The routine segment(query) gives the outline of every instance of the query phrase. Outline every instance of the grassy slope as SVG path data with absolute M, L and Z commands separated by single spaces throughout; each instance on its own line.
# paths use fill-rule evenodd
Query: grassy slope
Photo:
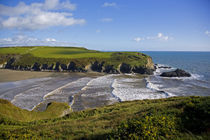
M 42 112 L 30 111 L 22 109 L 19 108 L 10 103 L 9 101 L 0 99 L 0 119 L 2 122 L 5 118 L 7 121 L 7 119 L 15 121 L 27 122 L 31 121 L 44 119 L 55 118 L 60 117 L 63 113 L 63 111 L 67 110 L 71 110 L 70 109 L 68 105 L 69 104 L 63 103 L 58 103 L 54 102 L 49 105 L 46 110 L 47 111 Z
M 31 117 L 31 122 L 27 122 L 11 121 L 9 117 L 18 120 L 23 121 L 23 120 L 13 115 L 11 115 L 14 110 L 9 108 L 16 108 L 9 105 L 8 109 L 11 113 L 6 114 L 0 110 L 0 114 L 8 117 L 7 120 L 2 120 L 0 126 L 0 138 L 8 139 L 9 137 L 22 139 L 27 138 L 34 138 L 38 139 L 42 138 L 47 139 L 47 138 L 54 139 L 78 139 L 82 138 L 97 139 L 104 139 L 111 135 L 116 137 L 120 135 L 117 131 L 118 126 L 124 121 L 131 119 L 138 118 L 138 120 L 143 120 L 145 116 L 151 116 L 149 115 L 154 114 L 153 116 L 168 116 L 171 118 L 175 118 L 176 122 L 173 122 L 174 119 L 166 123 L 173 124 L 177 132 L 176 135 L 170 136 L 164 136 L 166 137 L 176 139 L 206 139 L 210 137 L 209 133 L 204 133 L 197 131 L 192 130 L 193 133 L 190 132 L 194 125 L 198 130 L 202 130 L 198 127 L 205 125 L 209 129 L 209 118 L 205 117 L 210 115 L 210 97 L 177 97 L 173 98 L 154 100 L 135 101 L 118 103 L 116 104 L 99 108 L 76 112 L 71 113 L 61 118 L 42 120 L 33 119 L 35 117 Z M 126 124 L 124 128 L 120 128 L 120 130 L 126 128 L 130 126 L 130 124 Z M 26 114 L 29 116 L 33 116 L 33 112 Z M 2 102 L 0 102 L 0 108 L 2 108 Z M 57 111 L 56 107 L 53 108 Z M 189 126 L 190 123 L 193 126 Z M 176 123 L 176 128 L 174 123 Z M 113 129 L 116 130 L 112 132 Z M 38 120 L 36 121 L 32 121 L 33 120 Z M 168 127 L 167 125 L 164 127 Z M 26 120 L 29 121 L 30 119 Z
M 110 64 L 114 65 L 116 68 L 120 63 L 125 62 L 132 65 L 142 66 L 146 66 L 145 65 L 147 61 L 146 58 L 150 57 L 149 56 L 143 55 L 139 55 L 138 56 L 136 52 L 125 52 L 121 53 L 111 52 L 101 52 L 93 50 L 89 50 L 84 48 L 68 47 L 52 47 L 40 46 L 38 47 L 10 47 L 0 48 L 0 55 L 5 55 L 12 54 L 21 56 L 16 64 L 25 66 L 34 64 L 36 62 L 43 64 L 48 63 L 46 64 L 51 64 L 57 62 L 64 63 L 62 64 L 67 64 L 71 61 L 73 61 L 82 66 L 88 65 L 89 63 L 94 61 L 96 60 L 100 62 L 105 61 L 107 65 Z

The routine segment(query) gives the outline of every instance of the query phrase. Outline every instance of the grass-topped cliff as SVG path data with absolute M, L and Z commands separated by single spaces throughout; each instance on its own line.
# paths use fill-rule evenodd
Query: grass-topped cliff
M 94 109 L 90 109 L 78 112 L 72 112 L 62 117 L 59 117 L 63 111 L 67 109 L 65 104 L 59 103 L 53 103 L 49 105 L 46 111 L 42 112 L 32 112 L 20 109 L 14 106 L 6 100 L 0 100 L 0 139 L 75 139 L 143 139 L 147 140 L 156 139 L 174 139 L 181 140 L 179 139 L 196 140 L 205 140 L 209 139 L 210 135 L 209 131 L 210 127 L 210 97 L 173 97 L 173 98 L 153 100 L 146 100 L 117 103 L 113 105 L 98 108 Z M 52 115 L 52 110 L 56 114 Z
M 148 56 L 144 54 L 136 52 L 102 52 L 93 50 L 89 50 L 85 48 L 73 47 L 56 47 L 38 46 L 36 47 L 10 47 L 0 48 L 0 63 L 3 68 L 23 70 L 47 71 L 72 71 L 85 72 L 90 70 L 93 71 L 109 73 L 117 73 L 121 72 L 124 73 L 128 73 L 132 72 L 144 74 L 151 74 L 151 71 L 154 69 L 152 59 Z

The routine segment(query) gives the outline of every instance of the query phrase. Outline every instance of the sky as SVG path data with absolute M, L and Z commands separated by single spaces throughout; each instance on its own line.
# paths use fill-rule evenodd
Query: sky
M 42 45 L 47 46 L 75 46 L 104 51 L 210 51 L 210 0 L 0 0 L 0 46 L 38 46 Z

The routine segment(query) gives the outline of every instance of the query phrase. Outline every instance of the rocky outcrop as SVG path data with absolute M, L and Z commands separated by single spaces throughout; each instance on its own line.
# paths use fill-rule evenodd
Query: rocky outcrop
M 119 74 L 119 71 L 116 69 L 115 69 L 113 65 L 106 65 L 104 68 L 103 72 L 105 73 L 114 74 Z
M 145 74 L 152 75 L 154 71 L 154 69 L 151 69 L 140 67 L 135 66 L 132 70 L 134 73 Z
M 45 70 L 43 71 L 48 70 L 48 65 L 47 64 L 43 64 L 41 68 L 42 71 Z
M 147 69 L 151 69 L 154 70 L 155 69 L 154 64 L 151 57 L 148 57 L 147 60 L 146 67 Z
M 175 71 L 168 72 L 164 72 L 159 76 L 166 77 L 190 77 L 191 75 L 191 74 L 185 71 L 180 69 L 176 69 Z
M 75 72 L 77 70 L 76 63 L 72 62 L 70 62 L 68 66 L 68 70 L 72 72 Z
M 122 63 L 120 66 L 120 72 L 125 73 L 131 73 L 132 72 L 131 69 L 132 69 L 130 65 L 125 63 Z
M 36 71 L 40 71 L 42 69 L 40 67 L 42 66 L 36 62 L 36 64 L 35 62 L 32 68 L 32 70 Z M 19 67 L 19 69 L 20 69 L 20 68 Z
M 67 69 L 67 65 L 66 64 L 62 64 L 60 65 L 61 69 L 61 70 L 66 71 Z
M 102 67 L 103 69 L 104 62 L 99 63 L 98 61 L 94 61 L 96 62 L 92 63 L 91 68 L 92 71 L 101 72 L 102 72 Z
M 12 59 L 9 59 L 5 67 L 7 69 L 13 69 L 15 67 L 12 65 L 15 61 L 15 58 L 10 58 Z

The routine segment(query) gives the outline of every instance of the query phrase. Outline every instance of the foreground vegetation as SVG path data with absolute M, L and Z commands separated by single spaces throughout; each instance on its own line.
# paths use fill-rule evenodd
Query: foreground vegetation
M 202 140 L 210 138 L 210 97 L 173 97 L 173 98 L 153 100 L 148 100 L 124 102 L 94 109 L 90 109 L 78 112 L 73 112 L 61 117 L 57 117 L 55 113 L 67 108 L 59 108 L 66 105 L 62 103 L 55 103 L 55 105 L 50 112 L 48 109 L 51 105 L 50 104 L 45 112 L 31 112 L 17 108 L 5 100 L 1 100 L 0 105 L 0 138 L 3 139 L 73 139 L 149 139 L 190 139 L 195 140 L 197 139 Z M 53 118 L 52 112 L 54 111 L 55 115 Z

